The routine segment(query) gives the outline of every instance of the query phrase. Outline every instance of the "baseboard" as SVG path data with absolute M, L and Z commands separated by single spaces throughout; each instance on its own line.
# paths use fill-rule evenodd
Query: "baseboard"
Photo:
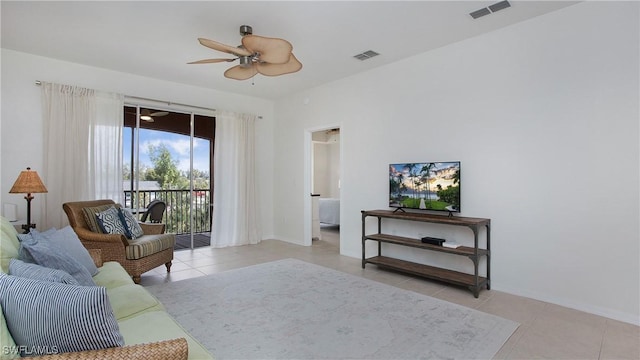
M 492 289 L 511 294 L 545 302 L 600 316 L 627 323 L 638 326 L 640 326 L 640 316 L 615 310 L 582 303 L 578 303 L 570 300 L 549 295 L 550 294 L 542 294 L 524 290 L 506 287 L 502 287 L 498 284 L 492 281 Z

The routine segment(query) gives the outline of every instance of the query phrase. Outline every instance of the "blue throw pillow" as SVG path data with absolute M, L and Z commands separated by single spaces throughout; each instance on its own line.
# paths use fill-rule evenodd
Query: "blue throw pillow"
M 0 304 L 3 310 L 9 331 L 21 352 L 21 356 L 71 352 L 100 349 L 123 346 L 124 342 L 107 295 L 106 288 L 95 286 L 91 287 L 40 281 L 18 277 L 0 273 Z
M 76 233 L 69 225 L 59 230 L 53 228 L 47 231 L 40 233 L 34 229 L 30 233 L 38 234 L 52 242 L 54 246 L 58 247 L 61 252 L 65 252 L 75 259 L 86 268 L 92 276 L 97 274 L 98 270 L 91 256 L 87 250 L 82 244 Z
M 124 234 L 127 238 L 131 238 L 131 237 L 122 220 L 121 219 L 119 211 L 114 207 L 110 207 L 110 208 L 104 211 L 97 213 L 96 214 L 97 221 L 103 233 L 110 234 Z
M 76 279 L 80 285 L 94 286 L 95 284 L 89 271 L 79 262 L 59 247 L 54 244 L 44 233 L 31 232 L 29 238 L 23 237 L 19 253 L 20 259 L 26 262 L 30 262 L 50 268 L 62 270 L 68 273 Z
M 32 263 L 27 263 L 17 259 L 11 259 L 9 266 L 9 274 L 15 276 L 37 280 L 62 283 L 64 284 L 79 285 L 76 279 L 69 274 L 62 270 L 48 268 Z
M 135 216 L 127 209 L 118 208 L 118 209 L 122 223 L 125 225 L 129 234 L 128 238 L 132 239 L 136 239 L 143 236 L 144 232 Z

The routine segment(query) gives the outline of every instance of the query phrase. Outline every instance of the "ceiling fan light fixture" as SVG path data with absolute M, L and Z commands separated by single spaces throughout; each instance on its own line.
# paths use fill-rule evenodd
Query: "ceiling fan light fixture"
M 242 56 L 240 57 L 239 58 L 239 65 L 244 68 L 251 67 L 253 64 L 253 56 Z
M 150 121 L 154 119 L 151 116 L 147 115 L 142 115 L 141 114 L 140 119 L 146 121 Z
M 241 25 L 239 29 L 240 35 L 244 36 L 247 35 L 251 35 L 252 33 L 252 27 L 248 25 Z

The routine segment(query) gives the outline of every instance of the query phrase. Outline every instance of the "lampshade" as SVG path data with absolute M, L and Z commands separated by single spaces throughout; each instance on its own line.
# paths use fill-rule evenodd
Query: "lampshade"
M 46 193 L 48 192 L 45 186 L 41 180 L 37 172 L 32 170 L 28 167 L 26 170 L 22 171 L 13 185 L 9 192 L 10 193 L 25 193 L 29 194 L 34 193 Z

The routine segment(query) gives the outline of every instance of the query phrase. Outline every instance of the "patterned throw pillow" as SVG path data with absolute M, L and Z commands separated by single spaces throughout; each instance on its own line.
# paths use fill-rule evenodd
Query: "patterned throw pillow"
M 99 225 L 103 233 L 110 234 L 124 234 L 126 237 L 131 238 L 129 233 L 121 219 L 119 211 L 115 207 L 111 207 L 104 211 L 97 213 L 96 216 Z
M 109 348 L 125 345 L 107 295 L 106 288 L 97 286 L 89 287 L 33 280 L 0 273 L 0 304 L 4 312 L 8 328 L 22 355 L 41 355 L 49 353 L 60 353 Z
M 112 204 L 105 204 L 107 205 L 102 205 L 94 207 L 87 207 L 82 209 L 84 218 L 89 228 L 92 232 L 103 233 L 98 223 L 96 215 L 98 213 L 106 210 L 115 206 Z M 116 203 L 115 207 L 120 207 Z
M 15 276 L 37 280 L 62 283 L 64 284 L 79 285 L 78 281 L 69 274 L 62 270 L 48 268 L 35 264 L 27 263 L 17 259 L 11 259 L 9 266 L 9 274 Z
M 120 214 L 121 220 L 125 225 L 128 231 L 131 236 L 127 238 L 136 239 L 143 236 L 144 232 L 135 216 L 127 209 L 119 208 L 118 210 Z

